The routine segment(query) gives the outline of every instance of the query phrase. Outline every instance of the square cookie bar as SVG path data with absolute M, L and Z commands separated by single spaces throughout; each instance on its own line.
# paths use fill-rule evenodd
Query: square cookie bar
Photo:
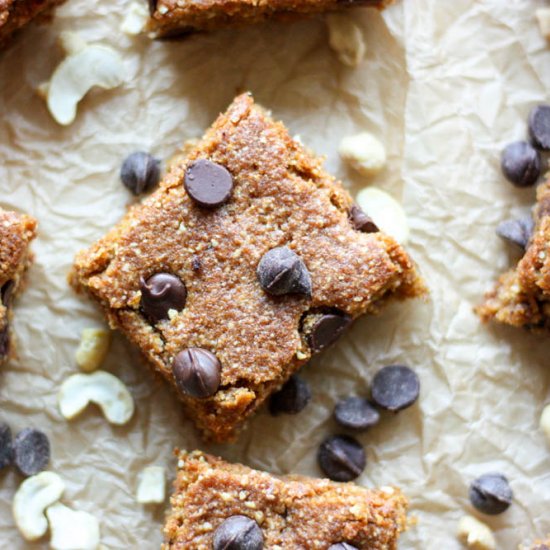
M 227 548 L 286 550 L 395 550 L 399 536 L 406 526 L 407 500 L 397 488 L 368 489 L 349 483 L 338 483 L 327 480 L 296 476 L 279 477 L 238 464 L 230 464 L 218 458 L 195 451 L 190 453 L 180 452 L 178 459 L 178 472 L 171 501 L 171 509 L 164 528 L 165 541 L 161 550 L 219 550 Z
M 533 330 L 550 330 L 550 179 L 537 188 L 537 203 L 533 211 L 534 229 L 523 257 L 515 269 L 503 274 L 499 279 L 494 289 L 485 295 L 485 303 L 476 309 L 483 321 L 494 320 L 517 327 L 523 327 Z
M 230 2 L 226 0 L 150 0 L 149 4 L 151 16 L 147 28 L 155 37 L 171 36 L 191 33 L 199 31 L 209 31 L 227 27 L 242 26 L 260 23 L 269 19 L 290 20 L 319 13 L 339 10 L 346 7 L 371 6 L 381 9 L 394 0 L 234 0 Z
M 29 245 L 36 234 L 36 222 L 33 218 L 0 208 L 0 364 L 8 359 L 13 348 L 10 330 L 10 323 L 12 315 L 11 307 L 14 298 L 22 288 L 24 275 L 32 260 L 32 255 L 29 251 Z
M 221 115 L 188 156 L 174 164 L 156 192 L 129 211 L 119 224 L 91 248 L 78 254 L 70 279 L 75 287 L 83 289 L 102 305 L 112 326 L 119 329 L 140 348 L 154 369 L 173 385 L 192 419 L 206 437 L 221 441 L 233 438 L 242 422 L 274 391 L 317 352 L 329 345 L 360 315 L 377 312 L 388 297 L 409 298 L 425 292 L 412 261 L 397 242 L 378 231 L 372 222 L 356 207 L 343 187 L 323 170 L 321 162 L 290 136 L 283 125 L 272 120 L 266 111 L 256 105 L 249 94 L 238 96 L 225 114 Z

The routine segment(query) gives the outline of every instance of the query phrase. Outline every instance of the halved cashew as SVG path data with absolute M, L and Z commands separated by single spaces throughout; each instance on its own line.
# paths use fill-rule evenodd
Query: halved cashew
M 339 153 L 343 160 L 347 162 L 354 170 L 365 176 L 373 176 L 381 172 L 386 165 L 386 151 L 384 145 L 373 135 L 367 132 L 363 132 L 358 134 L 344 137 L 341 141 L 339 147 Z
M 13 504 L 13 513 L 16 525 L 25 539 L 29 541 L 37 540 L 45 534 L 48 528 L 48 523 L 44 514 L 45 510 L 54 503 L 59 500 L 66 487 L 60 476 L 52 472 L 46 471 L 28 478 L 22 482 L 14 497 Z
M 326 19 L 329 35 L 329 44 L 332 50 L 336 52 L 339 60 L 344 64 L 353 67 L 357 66 L 365 56 L 366 51 L 366 47 L 361 30 L 351 15 L 341 13 L 329 14 Z
M 107 420 L 112 424 L 121 425 L 129 421 L 134 411 L 134 402 L 130 393 L 122 381 L 110 373 L 101 370 L 90 374 L 76 374 L 69 377 L 62 385 L 58 395 L 58 402 L 61 413 L 66 419 L 72 419 L 83 411 L 91 401 L 100 407 Z
M 126 34 L 132 36 L 140 34 L 144 30 L 149 18 L 149 11 L 144 2 L 140 1 L 141 2 L 133 2 L 127 7 L 126 14 L 120 26 L 120 30 Z
M 101 365 L 109 348 L 111 337 L 110 331 L 103 329 L 89 328 L 82 331 L 80 344 L 76 352 L 75 357 L 78 366 L 85 372 L 91 372 L 97 370 Z
M 458 538 L 472 550 L 495 550 L 496 546 L 496 542 L 492 532 L 488 526 L 475 518 L 471 516 L 465 516 L 461 518 L 458 527 L 457 534 Z
M 99 521 L 92 515 L 83 511 L 75 511 L 60 503 L 56 503 L 48 508 L 46 512 L 50 527 L 51 534 L 50 547 L 54 550 L 98 550 L 100 539 Z
M 142 504 L 163 503 L 165 499 L 165 471 L 163 467 L 157 466 L 150 466 L 143 469 L 137 490 L 136 497 L 137 502 Z

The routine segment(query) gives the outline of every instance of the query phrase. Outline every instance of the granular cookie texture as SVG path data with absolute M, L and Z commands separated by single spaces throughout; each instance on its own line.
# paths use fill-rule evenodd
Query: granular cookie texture
M 36 234 L 36 222 L 33 218 L 0 208 L 0 364 L 9 357 L 13 349 L 10 327 L 12 316 L 11 306 L 15 297 L 22 288 L 25 272 L 32 260 L 32 255 L 29 250 L 29 245 Z
M 476 309 L 483 321 L 493 320 L 513 326 L 522 327 L 537 331 L 550 331 L 550 178 L 544 183 L 538 186 L 537 193 L 537 203 L 532 214 L 536 225 L 527 246 L 525 254 L 518 264 L 516 268 L 505 273 L 500 277 L 494 289 L 485 295 L 485 303 Z
M 171 500 L 171 509 L 165 525 L 163 550 L 209 550 L 216 547 L 216 541 L 228 531 L 230 517 L 237 524 L 244 524 L 248 517 L 250 525 L 244 525 L 242 537 L 259 527 L 264 549 L 294 550 L 327 549 L 336 543 L 347 543 L 360 550 L 396 550 L 399 535 L 406 527 L 407 500 L 397 488 L 368 489 L 349 483 L 338 483 L 327 480 L 296 476 L 279 477 L 238 464 L 230 464 L 218 458 L 195 451 L 190 453 L 180 452 L 178 456 L 178 471 Z M 232 530 L 234 539 L 239 536 L 235 525 Z
M 119 224 L 93 246 L 77 256 L 70 279 L 76 288 L 83 289 L 102 305 L 112 326 L 119 329 L 142 350 L 152 367 L 174 387 L 188 412 L 205 436 L 220 441 L 233 438 L 240 424 L 316 352 L 331 344 L 356 317 L 378 312 L 388 297 L 409 298 L 426 292 L 412 262 L 397 241 L 380 232 L 363 233 L 354 228 L 349 214 L 354 202 L 342 186 L 324 171 L 321 162 L 290 136 L 283 125 L 272 120 L 266 111 L 254 104 L 252 96 L 245 94 L 238 97 L 186 157 L 174 164 L 157 191 L 129 211 Z M 270 258 L 281 266 L 271 266 L 269 286 L 259 264 L 270 251 L 283 246 L 292 252 L 292 258 Z M 158 308 L 167 315 L 153 315 Z M 224 194 L 224 201 L 211 200 Z

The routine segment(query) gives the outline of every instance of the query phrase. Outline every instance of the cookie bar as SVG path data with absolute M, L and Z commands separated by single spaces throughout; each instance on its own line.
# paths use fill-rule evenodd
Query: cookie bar
M 535 223 L 534 231 L 527 245 L 525 254 L 515 269 L 507 272 L 500 277 L 494 289 L 486 295 L 484 304 L 476 309 L 483 321 L 493 319 L 502 323 L 534 330 L 550 330 L 550 179 L 537 188 L 537 203 L 534 209 L 533 216 Z
M 227 27 L 242 26 L 260 23 L 270 19 L 289 20 L 320 13 L 338 10 L 346 7 L 371 6 L 381 9 L 393 0 L 237 0 L 229 1 L 221 0 L 150 0 L 149 4 L 151 15 L 147 30 L 157 37 L 164 37 L 191 33 L 199 31 L 209 31 Z
M 171 500 L 171 509 L 164 528 L 165 541 L 161 550 L 181 550 L 189 548 L 204 550 L 238 547 L 224 545 L 230 540 L 242 542 L 239 548 L 326 550 L 341 542 L 352 546 L 337 546 L 333 548 L 354 548 L 358 550 L 396 550 L 399 535 L 406 527 L 407 500 L 397 488 L 368 489 L 349 483 L 338 483 L 327 480 L 296 476 L 279 477 L 238 464 L 230 464 L 216 457 L 196 452 L 179 452 L 178 471 Z
M 426 291 L 411 260 L 395 240 L 374 229 L 343 187 L 323 170 L 321 161 L 307 151 L 245 93 L 222 114 L 188 155 L 174 164 L 156 192 L 129 211 L 119 224 L 97 243 L 77 256 L 70 279 L 73 285 L 88 292 L 102 306 L 113 328 L 118 328 L 139 347 L 154 369 L 174 387 L 191 417 L 206 437 L 220 441 L 232 439 L 242 422 L 315 353 L 330 345 L 359 315 L 378 312 L 388 297 L 409 298 Z
M 55 6 L 62 4 L 66 0 L 0 0 L 0 48 L 4 47 L 9 41 L 13 33 L 24 26 L 32 20 L 36 18 L 43 18 L 47 17 Z
M 31 217 L 0 209 L 0 363 L 7 360 L 13 347 L 11 342 L 11 338 L 9 326 L 12 314 L 11 309 L 14 298 L 21 289 L 25 272 L 32 260 L 32 255 L 29 251 L 29 245 L 36 234 L 36 221 Z

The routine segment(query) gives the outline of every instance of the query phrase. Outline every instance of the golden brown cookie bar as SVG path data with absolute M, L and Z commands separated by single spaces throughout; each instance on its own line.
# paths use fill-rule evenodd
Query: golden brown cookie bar
M 14 298 L 22 288 L 25 272 L 32 260 L 32 255 L 29 251 L 29 244 L 36 234 L 36 221 L 31 217 L 0 209 L 0 363 L 4 362 L 9 356 L 13 349 L 9 325 L 12 317 L 11 307 Z
M 399 535 L 406 527 L 407 500 L 397 488 L 368 489 L 349 483 L 342 483 L 300 476 L 276 476 L 237 464 L 230 464 L 216 457 L 195 451 L 190 453 L 179 452 L 178 471 L 171 500 L 171 509 L 164 528 L 165 542 L 162 550 L 208 550 L 228 547 L 221 544 L 224 536 L 246 537 L 249 545 L 242 547 L 287 550 L 326 550 L 334 544 L 346 543 L 359 550 L 396 550 Z
M 500 277 L 494 289 L 486 295 L 484 304 L 476 309 L 483 321 L 494 319 L 502 323 L 534 330 L 550 330 L 550 179 L 537 188 L 537 203 L 533 212 L 535 227 L 525 253 L 515 269 L 507 272 Z
M 158 37 L 178 35 L 200 31 L 209 31 L 225 27 L 242 26 L 260 23 L 270 19 L 285 20 L 291 20 L 301 17 L 337 10 L 348 7 L 365 6 L 372 6 L 381 9 L 394 0 L 237 0 L 149 0 L 151 15 L 148 26 L 148 30 Z
M 397 242 L 380 232 L 366 233 L 358 231 L 362 218 L 343 186 L 323 170 L 321 161 L 292 139 L 283 125 L 274 121 L 246 94 L 239 96 L 184 159 L 174 164 L 156 192 L 129 211 L 119 224 L 91 248 L 78 254 L 70 279 L 75 287 L 83 289 L 101 304 L 112 326 L 119 329 L 139 347 L 153 368 L 176 389 L 189 414 L 206 437 L 221 441 L 233 438 L 242 422 L 304 363 L 329 344 L 356 318 L 366 313 L 377 313 L 388 297 L 406 298 L 421 295 L 425 290 L 409 257 Z

